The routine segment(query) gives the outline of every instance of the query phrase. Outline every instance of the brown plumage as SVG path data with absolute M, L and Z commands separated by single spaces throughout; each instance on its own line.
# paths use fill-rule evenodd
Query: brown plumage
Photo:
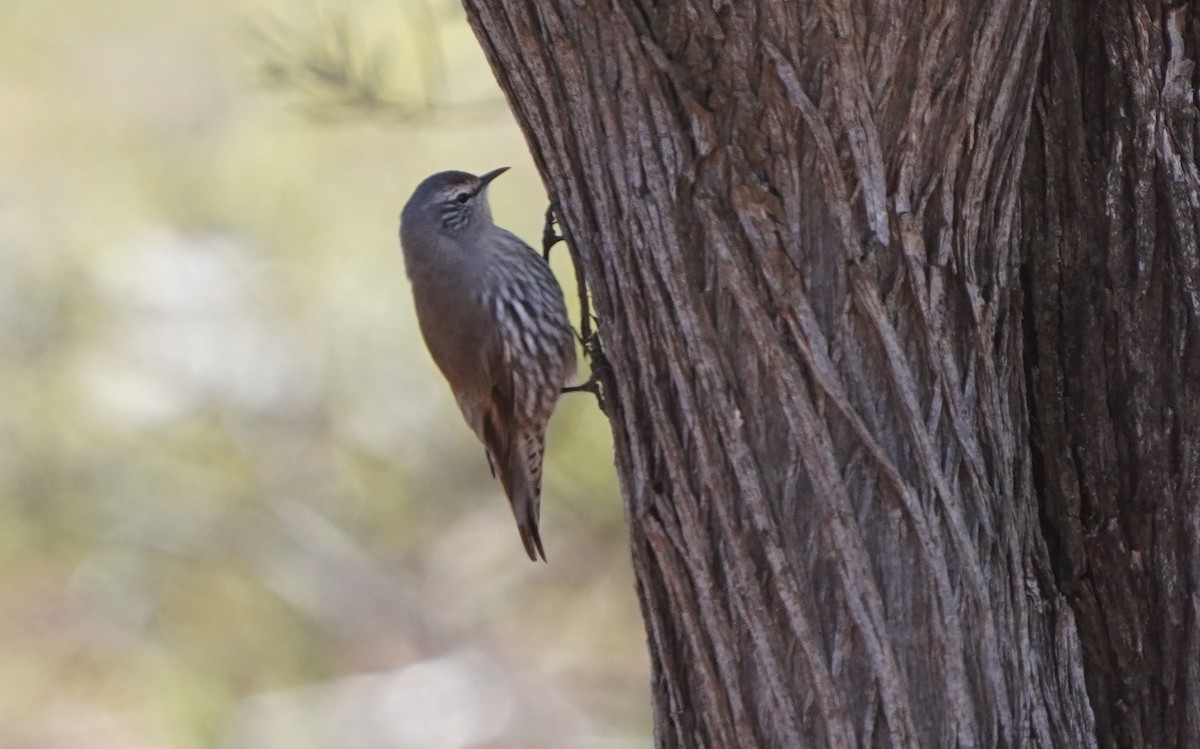
M 484 445 L 493 474 L 500 479 L 510 502 L 525 549 L 532 560 L 546 559 L 539 531 L 541 475 L 546 427 L 563 387 L 575 374 L 574 341 L 560 287 L 545 261 L 520 239 L 492 222 L 485 191 L 489 182 L 505 170 L 500 169 L 478 177 L 462 172 L 442 172 L 429 177 L 414 191 L 401 216 L 401 241 L 421 331 L 430 353 L 450 385 L 464 418 Z

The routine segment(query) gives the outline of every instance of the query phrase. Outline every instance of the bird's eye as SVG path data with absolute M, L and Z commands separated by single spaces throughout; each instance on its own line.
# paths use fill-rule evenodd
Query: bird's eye
M 466 203 L 470 199 L 471 195 L 469 192 L 462 192 L 457 195 L 454 199 L 457 203 L 461 205 Z

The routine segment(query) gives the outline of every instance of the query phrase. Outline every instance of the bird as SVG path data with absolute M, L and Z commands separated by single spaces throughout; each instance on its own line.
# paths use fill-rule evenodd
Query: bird
M 561 289 L 547 262 L 519 237 L 494 224 L 487 198 L 488 185 L 509 168 L 502 167 L 478 176 L 462 171 L 439 171 L 420 182 L 400 215 L 400 243 L 422 337 L 435 363 L 447 381 L 463 417 L 483 446 L 493 475 L 499 479 L 508 498 L 525 550 L 531 561 L 546 560 L 539 528 L 541 479 L 547 425 L 563 389 L 576 372 L 575 340 Z

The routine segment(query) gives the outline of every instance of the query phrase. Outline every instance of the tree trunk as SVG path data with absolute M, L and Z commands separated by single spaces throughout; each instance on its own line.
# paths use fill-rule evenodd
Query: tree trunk
M 603 372 L 653 667 L 657 742 L 660 747 L 1198 746 L 1200 663 L 1197 473 L 1200 183 L 1196 170 L 1195 16 L 1155 4 L 995 0 L 989 3 L 693 2 L 466 0 L 469 17 L 525 132 L 592 292 L 609 367 Z

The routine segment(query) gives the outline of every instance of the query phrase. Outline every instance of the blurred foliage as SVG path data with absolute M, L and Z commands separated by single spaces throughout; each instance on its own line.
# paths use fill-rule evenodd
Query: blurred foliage
M 298 109 L 315 120 L 363 119 L 370 118 L 412 124 L 427 124 L 437 121 L 461 126 L 469 121 L 494 122 L 507 116 L 503 98 L 495 85 L 481 89 L 465 76 L 450 73 L 447 50 L 472 45 L 459 4 L 432 0 L 407 0 L 393 3 L 355 4 L 352 10 L 326 8 L 303 19 L 292 16 L 265 20 L 250 29 L 251 41 L 258 46 L 261 59 L 258 69 L 262 85 L 288 96 Z
M 549 566 L 526 562 L 503 495 L 419 340 L 395 236 L 397 211 L 421 177 L 439 169 L 514 167 L 492 190 L 496 219 L 536 244 L 546 201 L 523 143 L 457 6 L 416 0 L 341 3 L 336 14 L 281 0 L 106 0 L 5 0 L 0 10 L 0 471 L 0 747 L 290 747 L 636 747 L 649 745 L 647 667 L 606 423 L 588 396 L 567 397 L 551 426 L 543 513 Z M 559 251 L 554 269 L 569 284 L 569 260 Z

